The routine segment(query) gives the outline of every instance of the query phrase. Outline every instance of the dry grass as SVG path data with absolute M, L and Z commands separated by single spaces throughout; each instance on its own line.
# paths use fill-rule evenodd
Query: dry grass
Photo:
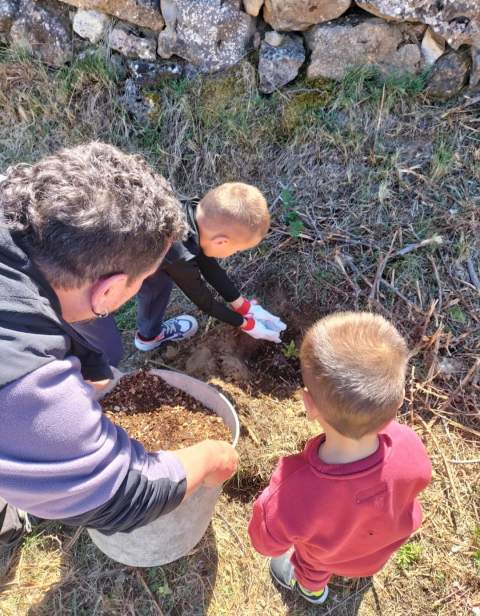
M 32 160 L 61 146 L 97 138 L 143 154 L 172 181 L 182 198 L 196 198 L 218 183 L 237 178 L 257 185 L 269 197 L 274 221 L 272 232 L 255 252 L 233 258 L 229 269 L 248 294 L 254 292 L 290 323 L 290 338 L 298 340 L 311 320 L 334 309 L 375 309 L 390 317 L 408 338 L 414 354 L 402 419 L 417 430 L 429 449 L 435 469 L 434 480 L 422 497 L 426 519 L 420 531 L 373 580 L 333 580 L 332 597 L 323 610 L 315 610 L 276 589 L 270 582 L 265 560 L 250 548 L 246 530 L 252 498 L 265 483 L 278 456 L 296 451 L 313 431 L 302 416 L 295 361 L 261 348 L 240 349 L 238 358 L 250 375 L 247 383 L 238 380 L 223 358 L 235 354 L 231 346 L 224 346 L 225 334 L 204 322 L 209 331 L 177 355 L 158 353 L 147 359 L 130 351 L 127 359 L 129 367 L 168 361 L 183 369 L 195 346 L 212 346 L 216 359 L 209 376 L 234 400 L 242 419 L 241 466 L 238 476 L 226 487 L 209 532 L 191 556 L 171 565 L 139 572 L 112 562 L 97 551 L 84 532 L 78 535 L 50 523 L 38 526 L 21 551 L 20 562 L 0 589 L 0 615 L 133 615 L 176 614 L 243 615 L 330 614 L 337 616 L 451 615 L 472 616 L 480 604 L 479 435 L 479 291 L 475 287 L 479 266 L 480 141 L 478 106 L 462 99 L 445 106 L 432 106 L 421 97 L 419 80 L 401 79 L 382 85 L 368 71 L 351 75 L 341 84 L 298 84 L 269 98 L 259 96 L 252 67 L 244 62 L 233 74 L 198 81 L 166 83 L 153 94 L 159 107 L 148 122 L 131 122 L 119 102 L 119 87 L 111 68 L 99 57 L 54 74 L 27 59 L 3 56 L 0 66 L 0 172 L 12 163 Z M 121 313 L 122 328 L 133 328 L 131 308 Z M 439 234 L 443 243 L 417 244 Z M 177 294 L 174 307 L 185 304 Z

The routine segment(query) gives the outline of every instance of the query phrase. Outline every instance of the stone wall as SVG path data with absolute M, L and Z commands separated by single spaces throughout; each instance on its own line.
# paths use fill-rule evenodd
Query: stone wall
M 302 70 L 308 79 L 325 78 L 341 80 L 349 70 L 360 65 L 373 65 L 384 75 L 395 73 L 419 73 L 430 67 L 427 90 L 432 97 L 446 98 L 455 95 L 465 86 L 476 87 L 480 80 L 480 0 L 324 0 L 184 0 L 0 0 L 0 42 L 24 49 L 51 66 L 58 67 L 71 62 L 77 54 L 88 53 L 89 49 L 100 46 L 127 59 L 129 79 L 126 90 L 154 84 L 161 79 L 222 71 L 237 63 L 254 49 L 258 51 L 250 57 L 258 59 L 259 90 L 268 94 L 294 80 Z

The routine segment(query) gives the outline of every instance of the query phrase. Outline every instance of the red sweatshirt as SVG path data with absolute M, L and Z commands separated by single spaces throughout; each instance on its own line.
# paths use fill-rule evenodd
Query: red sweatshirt
M 332 574 L 353 577 L 369 576 L 381 569 L 393 552 L 398 549 L 421 524 L 422 511 L 416 497 L 427 485 L 431 478 L 431 464 L 422 442 L 410 428 L 393 421 L 379 435 L 379 449 L 367 458 L 349 464 L 326 464 L 319 458 L 318 449 L 325 438 L 323 434 L 310 440 L 302 453 L 280 459 L 269 484 L 254 504 L 252 517 L 248 529 L 252 543 L 257 551 L 268 556 L 280 556 L 294 546 L 292 558 L 296 578 L 301 585 L 310 590 L 323 588 Z

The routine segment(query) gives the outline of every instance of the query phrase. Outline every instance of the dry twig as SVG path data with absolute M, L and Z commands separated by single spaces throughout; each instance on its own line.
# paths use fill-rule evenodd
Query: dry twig
M 136 575 L 141 584 L 149 596 L 153 603 L 157 612 L 158 616 L 163 616 L 163 611 L 159 602 L 155 595 L 152 591 L 148 585 L 147 581 L 145 579 L 143 570 L 139 568 L 135 568 Z

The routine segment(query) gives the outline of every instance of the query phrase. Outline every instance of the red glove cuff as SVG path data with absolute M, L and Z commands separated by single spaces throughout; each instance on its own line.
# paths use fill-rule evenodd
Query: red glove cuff
M 233 310 L 242 316 L 244 316 L 248 314 L 250 310 L 251 304 L 249 300 L 245 299 L 241 305 L 237 308 Z
M 255 321 L 253 318 L 249 317 L 246 319 L 246 323 L 241 326 L 241 329 L 245 331 L 251 331 L 255 326 Z

